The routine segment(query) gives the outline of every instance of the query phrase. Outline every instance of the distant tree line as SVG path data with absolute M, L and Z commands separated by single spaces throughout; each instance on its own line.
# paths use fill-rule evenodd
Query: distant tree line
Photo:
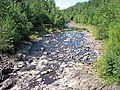
M 64 26 L 64 22 L 65 22 L 64 18 L 61 12 L 60 12 L 58 7 L 56 7 L 54 0 L 0 0 L 0 51 L 4 51 L 13 49 L 13 48 L 23 40 L 27 40 L 31 34 L 32 32 L 36 32 L 41 33 L 42 30 L 45 30 L 51 28 L 56 28 L 60 29 Z
M 104 78 L 109 83 L 117 82 L 120 83 L 120 0 L 90 0 L 87 2 L 81 3 L 77 3 L 77 4 L 67 9 L 62 11 L 64 13 L 64 17 L 69 21 L 70 20 L 72 20 L 78 23 L 82 23 L 89 24 L 97 26 L 97 30 L 93 32 L 97 39 L 101 39 L 105 41 L 105 45 L 103 45 L 103 49 L 106 51 L 104 55 L 98 63 L 97 65 L 99 73 L 100 76 Z

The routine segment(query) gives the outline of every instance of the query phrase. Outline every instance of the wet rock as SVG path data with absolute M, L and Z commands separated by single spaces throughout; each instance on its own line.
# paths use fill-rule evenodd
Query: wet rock
M 43 65 L 47 65 L 48 64 L 48 60 L 44 59 L 43 60 L 39 60 L 38 65 L 38 67 L 42 67 Z
M 55 52 L 51 52 L 51 55 L 55 55 L 57 53 Z
M 22 61 L 26 60 L 26 55 L 21 53 L 20 53 L 16 55 L 16 57 L 18 61 Z
M 91 54 L 91 52 L 87 52 L 85 53 L 84 53 L 83 57 L 86 56 L 90 56 Z
M 85 51 L 88 51 L 89 53 L 90 47 L 85 47 Z
M 13 80 L 9 78 L 3 82 L 2 85 L 2 89 L 10 89 L 11 88 L 13 84 Z
M 43 52 L 44 55 L 47 55 L 49 53 L 47 52 Z
M 72 39 L 68 38 L 63 41 L 67 42 L 70 42 L 71 40 Z
M 48 61 L 52 61 L 53 59 L 52 58 L 48 58 Z
M 15 86 L 10 89 L 12 90 L 21 90 L 21 88 L 17 85 L 15 85 Z
M 18 62 L 17 65 L 18 68 L 21 68 L 25 66 L 25 63 L 21 61 L 22 62 Z
M 55 51 L 58 53 L 61 51 L 57 50 Z
M 39 63 L 35 60 L 34 59 L 32 63 L 31 61 L 31 65 L 34 66 L 35 66 Z
M 58 54 L 58 57 L 62 58 L 63 56 L 64 58 L 64 54 Z
M 26 56 L 25 60 L 26 58 L 26 62 L 27 60 L 30 64 L 33 60 L 32 56 Z
M 44 59 L 46 59 L 46 57 L 47 56 L 43 55 L 39 58 Z
M 23 70 L 27 70 L 28 71 L 32 69 L 35 69 L 35 66 L 30 64 L 28 61 L 25 61 L 24 64 L 25 67 L 21 69 Z
M 82 61 L 86 62 L 90 60 L 90 59 L 88 55 L 87 55 L 83 57 Z
M 47 39 L 46 44 L 49 44 L 51 42 L 48 40 Z
M 45 75 L 51 73 L 49 72 L 53 72 L 53 70 L 49 69 L 40 73 L 42 74 L 40 75 Z
M 94 81 L 92 85 L 90 90 L 102 90 L 102 89 L 104 86 L 105 85 L 100 84 L 102 83 L 98 81 Z M 100 88 L 101 88 L 101 89 L 100 89 Z
M 114 86 L 111 88 L 114 90 L 120 90 L 120 86 L 116 86 L 118 85 Z
M 42 50 L 40 51 L 45 51 L 45 48 L 43 47 L 39 48 Z
M 6 75 L 5 74 L 8 75 L 6 74 L 12 73 L 13 69 L 11 68 L 5 68 L 3 69 L 2 70 L 2 74 Z

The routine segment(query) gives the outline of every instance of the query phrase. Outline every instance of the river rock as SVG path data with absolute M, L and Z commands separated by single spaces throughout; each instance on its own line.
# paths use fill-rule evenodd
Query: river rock
M 64 54 L 58 54 L 59 59 L 60 58 L 64 57 Z
M 70 42 L 71 40 L 72 39 L 68 38 L 63 41 L 67 42 Z
M 46 59 L 46 57 L 47 56 L 43 55 L 39 58 L 42 59 Z
M 41 75 L 45 75 L 48 74 L 54 70 L 49 69 L 47 70 L 43 71 L 42 70 Z
M 18 68 L 21 68 L 25 66 L 25 63 L 21 61 L 22 62 L 18 62 L 17 65 Z
M 18 61 L 22 61 L 26 60 L 26 55 L 21 53 L 20 53 L 16 55 L 16 57 Z
M 32 56 L 26 56 L 25 60 L 26 58 L 26 62 L 27 60 L 30 64 L 33 60 Z
M 48 64 L 48 60 L 44 59 L 43 60 L 39 60 L 38 65 L 38 67 L 40 67 L 44 65 L 47 65 Z
M 32 63 L 31 61 L 31 65 L 34 66 L 35 66 L 39 63 L 35 60 L 34 59 Z
M 44 55 L 47 55 L 49 53 L 47 52 L 43 52 Z
M 45 51 L 45 48 L 43 47 L 39 48 L 42 50 L 40 51 Z
M 49 44 L 51 42 L 48 40 L 47 39 L 46 44 Z
M 13 84 L 13 80 L 9 78 L 5 80 L 2 84 L 2 89 L 6 89 L 11 87 Z

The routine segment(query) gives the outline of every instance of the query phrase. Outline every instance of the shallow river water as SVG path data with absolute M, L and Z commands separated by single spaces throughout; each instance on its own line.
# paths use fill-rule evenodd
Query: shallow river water
M 4 81 L 7 82 L 1 86 L 7 87 L 8 86 L 3 86 L 9 83 L 8 82 L 10 79 L 11 81 L 10 86 L 12 83 L 12 86 L 11 90 L 76 90 L 77 86 L 83 86 L 81 85 L 80 84 L 81 80 L 76 78 L 81 78 L 81 73 L 87 71 L 84 71 L 84 63 L 89 65 L 90 64 L 95 60 L 97 59 L 99 55 L 98 50 L 98 46 L 100 45 L 89 32 L 85 31 L 82 32 L 70 30 L 71 31 L 67 30 L 57 33 L 50 34 L 44 35 L 45 36 L 39 38 L 31 44 L 31 45 L 26 56 L 27 59 L 26 59 L 22 61 L 16 61 L 14 67 L 14 71 L 16 72 L 11 73 L 11 75 L 8 81 Z M 75 88 L 73 89 L 68 89 L 70 88 Z

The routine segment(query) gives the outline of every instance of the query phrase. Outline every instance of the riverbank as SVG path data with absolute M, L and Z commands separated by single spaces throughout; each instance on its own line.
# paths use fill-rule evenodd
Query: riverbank
M 94 38 L 90 32 L 86 31 L 78 32 L 80 31 L 72 31 L 68 29 L 64 31 L 51 34 L 44 35 L 44 36 L 39 38 L 30 45 L 27 48 L 27 54 L 18 54 L 16 59 L 15 57 L 14 60 L 6 61 L 10 63 L 5 64 L 8 65 L 6 66 L 4 65 L 2 66 L 6 67 L 0 72 L 2 72 L 1 77 L 4 77 L 2 81 L 1 82 L 1 89 L 20 90 L 119 90 L 119 86 L 106 86 L 104 82 L 104 81 L 97 77 L 95 73 L 94 72 L 94 65 L 93 63 L 100 57 L 102 53 L 100 49 L 101 45 L 101 42 L 100 42 Z M 10 66 L 11 65 L 12 66 L 7 68 L 7 66 Z

